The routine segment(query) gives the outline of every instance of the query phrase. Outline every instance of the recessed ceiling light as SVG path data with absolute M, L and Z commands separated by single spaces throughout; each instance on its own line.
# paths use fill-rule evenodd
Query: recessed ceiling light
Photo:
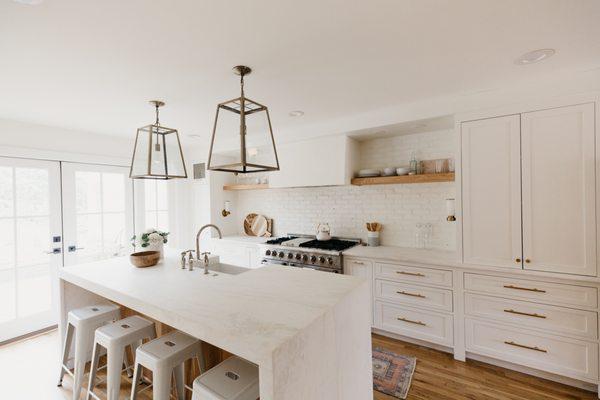
M 29 5 L 38 5 L 42 3 L 44 1 L 42 0 L 12 0 L 15 2 L 20 4 Z
M 294 110 L 289 113 L 289 116 L 294 117 L 300 117 L 304 115 L 304 112 L 300 110 Z
M 557 52 L 553 49 L 548 48 L 544 49 L 540 49 L 531 51 L 524 54 L 515 60 L 515 64 L 520 65 L 526 65 L 542 61 L 550 57 Z

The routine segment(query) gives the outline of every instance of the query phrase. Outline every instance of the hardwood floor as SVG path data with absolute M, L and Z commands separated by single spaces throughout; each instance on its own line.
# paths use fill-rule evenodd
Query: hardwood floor
M 417 365 L 407 400 L 558 400 L 597 399 L 596 394 L 475 361 L 461 362 L 456 361 L 448 354 L 373 334 L 373 345 L 381 347 L 397 353 L 417 357 Z M 58 332 L 54 331 L 16 343 L 0 347 L 0 399 L 53 400 L 71 400 L 71 378 L 66 376 L 62 387 L 57 387 L 59 348 Z M 129 398 L 130 383 L 123 380 L 122 389 L 122 398 Z M 391 397 L 374 391 L 374 400 L 395 400 Z M 149 393 L 137 398 L 145 400 L 151 399 Z
M 417 357 L 416 368 L 407 400 L 530 400 L 597 399 L 597 395 L 593 393 L 480 362 L 469 360 L 465 363 L 453 359 L 452 355 L 377 335 L 373 335 L 373 346 L 381 347 L 399 354 L 408 355 Z M 374 400 L 395 400 L 392 397 L 375 391 Z

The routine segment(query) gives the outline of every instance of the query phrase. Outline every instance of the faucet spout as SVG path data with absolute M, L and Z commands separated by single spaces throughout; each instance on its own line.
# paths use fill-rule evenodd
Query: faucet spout
M 212 224 L 209 224 L 202 226 L 197 233 L 196 238 L 196 256 L 197 260 L 200 260 L 201 254 L 199 246 L 200 236 L 203 231 L 204 230 L 208 228 L 214 228 L 217 232 L 220 240 L 221 238 L 222 240 L 222 235 L 221 231 L 216 225 Z

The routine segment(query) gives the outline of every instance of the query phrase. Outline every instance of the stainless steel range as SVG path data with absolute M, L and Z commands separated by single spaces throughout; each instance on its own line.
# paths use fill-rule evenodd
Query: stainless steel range
M 361 239 L 353 239 L 332 237 L 329 241 L 320 241 L 316 240 L 315 236 L 298 234 L 289 234 L 286 236 L 270 240 L 261 245 L 262 264 L 276 264 L 304 268 L 308 268 L 316 270 L 343 274 L 343 261 L 342 252 L 348 248 L 361 244 Z

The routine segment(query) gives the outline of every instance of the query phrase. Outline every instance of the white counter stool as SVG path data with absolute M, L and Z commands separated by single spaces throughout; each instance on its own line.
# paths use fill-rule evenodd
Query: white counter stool
M 106 324 L 120 319 L 120 310 L 119 306 L 111 304 L 103 304 L 84 307 L 73 310 L 68 313 L 67 322 L 61 367 L 58 383 L 61 387 L 65 372 L 73 377 L 73 400 L 79 400 L 81 391 L 85 367 L 87 361 L 92 350 L 92 346 L 95 330 L 100 327 Z M 67 364 L 69 360 L 69 355 L 73 339 L 75 339 L 74 344 L 74 369 L 72 373 L 68 368 Z
M 120 389 L 122 368 L 124 361 L 124 356 L 127 346 L 131 346 L 133 353 L 142 344 L 143 339 L 154 339 L 156 336 L 154 324 L 153 322 L 136 315 L 134 315 L 96 329 L 94 343 L 92 361 L 89 377 L 87 400 L 91 400 L 91 397 L 98 398 L 93 392 L 94 388 L 99 382 L 96 381 L 99 359 L 102 348 L 106 349 L 107 357 L 106 394 L 108 400 L 118 400 Z
M 257 366 L 236 356 L 232 356 L 195 379 L 193 383 L 193 393 L 192 400 L 255 400 L 259 398 L 259 372 Z
M 152 380 L 153 400 L 169 400 L 171 389 L 171 379 L 174 372 L 178 400 L 185 400 L 184 371 L 184 362 L 190 359 L 197 358 L 201 371 L 205 370 L 204 360 L 201 354 L 201 341 L 179 331 L 173 331 L 142 345 L 136 350 L 135 365 L 132 387 L 131 400 L 135 400 L 138 393 L 138 387 L 143 367 L 151 370 L 153 375 Z

